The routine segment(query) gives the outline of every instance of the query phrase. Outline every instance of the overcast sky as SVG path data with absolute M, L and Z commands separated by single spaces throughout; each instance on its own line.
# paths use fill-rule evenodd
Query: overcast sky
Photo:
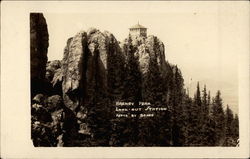
M 181 70 L 185 80 L 185 86 L 190 88 L 190 93 L 192 95 L 197 81 L 200 81 L 202 86 L 205 82 L 209 90 L 214 94 L 217 89 L 221 90 L 224 101 L 224 105 L 229 104 L 234 112 L 238 113 L 238 54 L 247 50 L 245 34 L 247 29 L 246 17 L 247 13 L 241 11 L 242 5 L 232 5 L 232 3 L 199 3 L 192 5 L 173 3 L 154 3 L 149 5 L 148 3 L 136 3 L 136 5 L 129 5 L 128 2 L 116 4 L 114 9 L 107 8 L 108 4 L 92 7 L 96 4 L 81 5 L 84 13 L 44 13 L 48 25 L 49 37 L 49 43 L 48 56 L 49 60 L 62 59 L 64 47 L 68 38 L 73 36 L 81 30 L 86 30 L 91 27 L 95 27 L 102 31 L 107 30 L 114 34 L 117 40 L 121 41 L 128 36 L 128 28 L 138 22 L 142 25 L 148 28 L 148 33 L 156 36 L 165 43 L 166 58 L 170 63 L 177 64 Z

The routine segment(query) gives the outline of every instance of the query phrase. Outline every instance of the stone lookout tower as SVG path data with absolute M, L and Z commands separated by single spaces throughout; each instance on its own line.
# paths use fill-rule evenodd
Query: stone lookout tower
M 135 25 L 129 28 L 129 34 L 133 37 L 138 36 L 147 37 L 147 28 L 139 24 L 139 21 L 138 24 Z

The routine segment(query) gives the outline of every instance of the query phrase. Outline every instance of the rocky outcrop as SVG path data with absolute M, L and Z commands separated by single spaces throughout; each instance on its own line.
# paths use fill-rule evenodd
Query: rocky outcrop
M 64 55 L 62 63 L 62 69 L 63 83 L 62 85 L 64 102 L 67 107 L 76 112 L 78 111 L 77 108 L 83 107 L 89 102 L 90 98 L 93 94 L 95 85 L 98 85 L 98 89 L 102 91 L 105 94 L 107 94 L 108 86 L 108 70 L 110 67 L 114 67 L 109 60 L 115 60 L 117 59 L 122 60 L 120 49 L 117 41 L 114 36 L 110 33 L 106 31 L 102 33 L 98 29 L 92 28 L 87 31 L 88 32 L 82 31 L 76 34 L 73 38 L 68 38 L 67 45 L 64 50 Z
M 133 94 L 131 97 L 140 96 L 139 100 L 149 101 L 154 104 L 153 94 L 152 92 L 159 91 L 162 97 L 160 97 L 164 102 L 169 100 L 169 92 L 170 87 L 169 86 L 172 80 L 173 73 L 173 69 L 171 65 L 165 59 L 165 51 L 163 42 L 155 36 L 150 35 L 146 37 L 140 36 L 130 36 L 123 41 L 120 45 L 124 54 L 126 58 L 126 63 L 131 63 L 131 53 L 134 59 L 132 73 L 126 74 L 127 80 L 133 81 L 128 76 L 132 75 L 132 79 L 134 79 L 133 83 L 124 81 L 129 84 L 125 87 L 131 87 L 135 90 L 125 96 L 127 97 L 131 94 Z M 154 86 L 152 84 L 156 81 L 166 81 L 163 83 L 159 83 Z M 129 68 L 132 66 L 127 65 L 128 67 L 126 72 L 129 72 Z M 132 89 L 125 90 L 125 94 Z M 140 92 L 135 94 L 132 93 L 138 91 Z M 152 96 L 152 99 L 149 99 L 149 95 Z M 154 91 L 152 91 L 150 87 L 154 88 Z M 128 85 L 133 85 L 133 87 Z
M 98 104 L 103 110 L 107 111 L 113 106 L 108 104 L 109 99 L 121 98 L 122 86 L 122 73 L 124 65 L 124 57 L 119 46 L 118 42 L 112 34 L 106 31 L 102 32 L 94 28 L 90 28 L 87 32 L 83 31 L 79 32 L 73 37 L 68 39 L 67 44 L 64 50 L 64 56 L 62 62 L 61 74 L 63 80 L 62 85 L 63 101 L 66 107 L 73 111 L 77 119 L 80 126 L 79 131 L 83 138 L 92 134 L 93 134 L 90 122 L 92 117 L 97 118 L 93 113 L 99 114 L 95 111 Z M 108 118 L 103 120 L 109 120 Z
M 46 70 L 47 56 L 47 51 L 49 44 L 48 42 L 49 38 L 47 26 L 46 21 L 42 13 L 31 13 L 30 16 L 30 51 L 31 71 L 31 96 L 33 97 L 35 94 L 44 92 L 44 83 Z
M 140 66 L 140 69 L 143 74 L 146 74 L 148 69 L 150 59 L 154 59 L 154 57 L 157 61 L 157 63 L 161 72 L 166 72 L 166 68 L 165 53 L 164 45 L 162 41 L 155 36 L 151 35 L 150 35 L 146 37 L 139 36 L 131 37 L 132 43 L 134 49 L 133 51 L 135 56 L 138 57 L 139 62 Z M 121 48 L 123 48 L 123 51 L 126 55 L 126 51 L 125 48 L 127 47 L 128 43 L 128 38 L 121 43 Z

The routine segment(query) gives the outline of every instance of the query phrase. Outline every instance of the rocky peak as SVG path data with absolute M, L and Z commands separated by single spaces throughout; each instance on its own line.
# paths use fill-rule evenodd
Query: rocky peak
M 88 97 L 92 95 L 90 90 L 93 90 L 94 85 L 98 84 L 99 89 L 106 93 L 107 89 L 107 75 L 109 67 L 110 67 L 109 62 L 110 59 L 114 60 L 116 55 L 120 55 L 121 53 L 118 42 L 113 35 L 107 31 L 102 32 L 94 28 L 90 28 L 87 32 L 83 31 L 79 32 L 73 37 L 68 39 L 67 44 L 64 50 L 64 55 L 62 63 L 63 85 L 62 83 L 63 88 L 64 100 L 66 106 L 75 111 L 77 107 L 81 107 L 89 100 Z
M 165 51 L 163 42 L 158 38 L 156 36 L 150 35 L 146 37 L 136 36 L 138 37 L 131 37 L 131 42 L 134 49 L 134 55 L 139 58 L 138 59 L 140 64 L 140 66 L 141 71 L 144 75 L 147 71 L 150 58 L 151 59 L 156 58 L 157 60 L 158 65 L 161 71 L 165 71 L 165 64 L 166 66 L 165 59 Z M 123 53 L 124 51 L 126 56 L 126 51 L 125 49 L 127 46 L 129 42 L 129 38 L 127 38 L 120 44 L 121 48 L 123 48 Z

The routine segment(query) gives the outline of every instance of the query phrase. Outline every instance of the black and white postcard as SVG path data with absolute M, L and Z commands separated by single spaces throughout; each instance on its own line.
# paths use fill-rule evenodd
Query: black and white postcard
M 1 86 L 1 136 L 2 158 L 105 158 L 109 157 L 114 158 L 124 157 L 133 158 L 191 157 L 216 158 L 214 157 L 236 158 L 249 156 L 249 6 L 247 2 L 218 2 L 214 1 L 200 2 L 185 1 L 181 2 L 125 1 L 99 1 L 90 2 L 49 1 L 45 2 L 3 2 L 2 9 L 1 50 L 2 54 L 1 63 L 2 67 Z

